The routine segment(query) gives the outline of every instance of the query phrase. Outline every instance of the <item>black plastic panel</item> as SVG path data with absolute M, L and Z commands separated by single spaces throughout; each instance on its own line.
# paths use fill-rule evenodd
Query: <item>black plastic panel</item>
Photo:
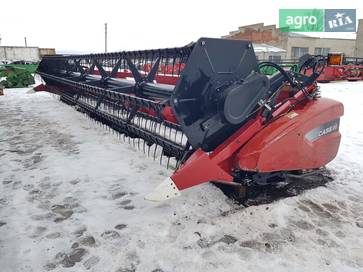
M 265 75 L 257 73 L 253 73 L 248 76 L 243 83 L 232 86 L 228 92 L 224 104 L 224 115 L 227 121 L 231 124 L 240 124 L 249 117 L 260 100 L 266 96 L 266 94 L 270 87 L 270 83 L 269 79 Z
M 183 71 L 174 91 L 171 103 L 176 114 L 178 120 L 187 136 L 190 143 L 194 148 L 202 147 L 203 151 L 211 151 L 235 131 L 239 126 L 228 123 L 223 116 L 224 92 L 230 85 L 245 79 L 251 73 L 258 70 L 257 60 L 251 42 L 242 40 L 213 39 L 209 38 L 201 38 L 196 43 Z

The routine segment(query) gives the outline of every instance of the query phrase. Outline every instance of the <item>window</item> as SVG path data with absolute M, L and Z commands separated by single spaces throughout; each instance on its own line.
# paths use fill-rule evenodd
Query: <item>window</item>
M 274 62 L 277 63 L 281 62 L 281 56 L 279 55 L 270 55 L 268 59 L 270 62 Z
M 314 50 L 314 54 L 317 55 L 321 55 L 325 56 L 329 53 L 330 49 L 331 48 L 324 48 L 316 47 Z
M 296 59 L 299 58 L 304 55 L 309 53 L 309 51 L 308 47 L 292 47 L 291 54 L 292 58 Z

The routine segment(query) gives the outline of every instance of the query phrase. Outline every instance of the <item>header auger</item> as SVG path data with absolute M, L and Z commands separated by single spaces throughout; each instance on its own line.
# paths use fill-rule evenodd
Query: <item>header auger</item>
M 37 72 L 47 84 L 42 89 L 58 94 L 63 102 L 72 105 L 89 116 L 133 140 L 140 149 L 155 156 L 157 147 L 161 147 L 161 156 L 167 156 L 167 166 L 171 157 L 177 160 L 175 173 L 145 198 L 152 200 L 164 200 L 179 195 L 181 190 L 206 182 L 214 182 L 246 188 L 252 185 L 265 185 L 274 184 L 290 176 L 304 176 L 322 167 L 335 157 L 340 143 L 339 120 L 343 113 L 343 104 L 320 96 L 316 82 L 324 67 L 324 62 L 318 57 L 313 57 L 301 64 L 300 72 L 287 71 L 275 64 L 267 62 L 258 64 L 252 45 L 250 41 L 201 38 L 196 42 L 180 48 L 69 56 L 57 55 L 43 58 Z M 258 71 L 261 66 L 274 66 L 279 72 L 269 78 Z M 303 73 L 308 69 L 314 71 L 308 76 Z

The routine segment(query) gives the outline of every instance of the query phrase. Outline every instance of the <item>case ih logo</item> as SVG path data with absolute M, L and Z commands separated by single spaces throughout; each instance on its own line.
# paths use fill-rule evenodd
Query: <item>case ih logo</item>
M 314 141 L 321 137 L 332 133 L 339 130 L 340 118 L 333 120 L 322 125 L 308 132 L 305 136 L 309 141 Z
M 281 31 L 288 32 L 356 32 L 356 9 L 284 9 L 279 9 L 279 26 Z

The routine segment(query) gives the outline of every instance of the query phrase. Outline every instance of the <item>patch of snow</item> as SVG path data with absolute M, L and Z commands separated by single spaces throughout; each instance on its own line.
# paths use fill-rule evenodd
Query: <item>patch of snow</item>
M 171 170 L 167 170 L 115 134 L 104 129 L 85 116 L 46 93 L 27 94 L 29 89 L 6 89 L 0 100 L 0 264 L 1 272 L 24 271 L 204 271 L 318 271 L 363 271 L 363 202 L 362 198 L 363 184 L 363 130 L 360 122 L 363 118 L 363 82 L 342 82 L 321 85 L 322 95 L 342 101 L 345 105 L 345 114 L 341 121 L 342 143 L 338 156 L 328 167 L 334 174 L 335 180 L 324 187 L 308 191 L 296 197 L 288 198 L 266 205 L 242 208 L 226 198 L 220 190 L 209 183 L 183 191 L 181 197 L 159 203 L 145 201 L 143 197 L 171 174 Z

